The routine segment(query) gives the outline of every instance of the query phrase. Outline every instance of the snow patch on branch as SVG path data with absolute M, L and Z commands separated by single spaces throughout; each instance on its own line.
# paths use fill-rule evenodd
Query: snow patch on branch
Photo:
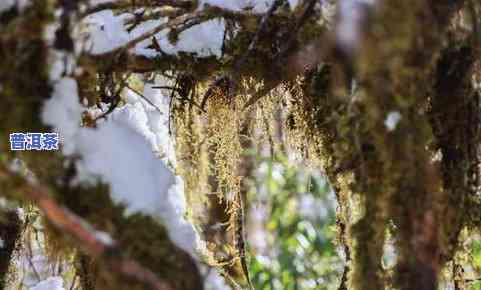
M 398 124 L 402 117 L 402 115 L 397 111 L 390 111 L 387 116 L 384 122 L 384 124 L 388 130 L 388 131 L 392 131 L 395 130 Z
M 225 27 L 225 23 L 224 19 L 219 18 L 206 21 L 192 27 L 180 33 L 179 38 L 176 44 L 172 44 L 168 39 L 168 30 L 165 30 L 155 35 L 155 37 L 161 48 L 164 53 L 176 55 L 180 52 L 195 53 L 199 57 L 205 57 L 214 55 L 220 59 Z M 150 38 L 136 45 L 135 54 L 144 55 L 152 58 L 160 53 L 152 49 L 146 48 L 153 42 Z M 132 31 L 133 35 L 139 35 L 144 32 L 152 29 L 160 24 L 160 21 L 148 21 L 143 23 L 136 29 Z
M 93 54 L 101 54 L 113 50 L 122 46 L 134 37 L 129 34 L 124 26 L 124 22 L 128 19 L 128 14 L 123 14 L 115 16 L 112 10 L 106 10 L 90 15 L 84 19 L 84 24 L 86 25 L 87 29 L 86 33 L 89 39 L 86 45 L 87 49 Z
M 132 15 L 126 14 L 114 15 L 111 10 L 107 10 L 90 15 L 84 20 L 84 24 L 88 27 L 87 32 L 89 40 L 86 46 L 91 53 L 96 54 L 100 54 L 114 50 L 123 46 L 132 40 L 166 22 L 166 18 L 155 20 L 151 20 L 143 22 L 129 32 L 124 24 Z M 179 39 L 175 44 L 171 43 L 168 38 L 169 29 L 165 29 L 154 36 L 164 53 L 175 55 L 180 52 L 195 53 L 200 57 L 204 57 L 212 55 L 220 57 L 225 27 L 225 21 L 220 18 L 206 21 L 189 28 L 179 34 Z M 135 54 L 153 57 L 160 55 L 158 51 L 147 47 L 152 44 L 152 37 L 137 44 L 134 50 Z
M 86 46 L 91 54 L 102 54 L 120 48 L 125 45 L 130 41 L 168 21 L 167 17 L 154 20 L 143 21 L 130 31 L 128 31 L 126 23 L 133 17 L 132 14 L 126 13 L 115 15 L 112 10 L 106 10 L 89 15 L 83 20 L 83 24 L 87 27 L 88 42 Z M 225 28 L 225 21 L 222 17 L 201 22 L 179 33 L 178 40 L 175 44 L 170 42 L 168 38 L 169 29 L 166 29 L 154 35 L 163 53 L 176 55 L 180 52 L 194 53 L 199 57 L 205 57 L 213 55 L 217 57 L 221 57 L 221 50 L 223 42 Z M 216 6 L 227 10 L 236 11 L 250 10 L 255 13 L 266 13 L 275 0 L 200 0 L 198 8 L 202 9 L 205 5 Z M 148 48 L 152 43 L 152 37 L 136 44 L 133 50 L 136 54 L 151 57 L 158 56 L 160 52 L 152 48 Z M 289 0 L 291 8 L 295 8 L 298 4 L 299 0 Z
M 167 228 L 171 238 L 178 246 L 193 254 L 197 246 L 198 237 L 192 225 L 184 219 L 186 204 L 183 191 L 183 181 L 167 166 L 167 162 L 175 163 L 173 145 L 168 134 L 168 100 L 157 90 L 152 89 L 150 84 L 146 86 L 144 93 L 156 107 L 130 92 L 125 106 L 118 108 L 108 116 L 107 120 L 99 123 L 97 129 L 80 127 L 81 115 L 85 109 L 79 102 L 77 83 L 73 78 L 65 77 L 55 83 L 52 98 L 45 103 L 41 119 L 47 124 L 54 126 L 62 138 L 62 151 L 67 156 L 78 155 L 83 158 L 77 162 L 79 175 L 76 182 L 94 183 L 101 181 L 110 185 L 112 198 L 116 201 L 127 204 L 127 213 L 142 212 L 161 219 Z M 163 112 L 159 112 L 156 108 L 163 108 Z
M 60 277 L 50 277 L 42 281 L 33 287 L 29 288 L 29 290 L 65 290 L 64 286 L 63 285 L 63 279 Z
M 234 11 L 241 11 L 245 9 L 252 9 L 253 12 L 262 13 L 266 12 L 275 0 L 201 0 L 198 7 L 202 7 L 206 4 L 213 6 L 215 6 Z

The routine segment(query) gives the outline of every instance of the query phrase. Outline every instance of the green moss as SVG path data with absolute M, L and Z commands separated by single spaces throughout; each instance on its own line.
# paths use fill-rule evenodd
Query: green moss
M 8 141 L 10 132 L 32 132 L 45 131 L 46 129 L 41 123 L 39 119 L 42 102 L 51 95 L 48 77 L 47 51 L 43 39 L 43 28 L 53 18 L 50 13 L 48 1 L 36 1 L 23 12 L 21 17 L 9 19 L 8 23 L 0 27 L 1 38 L 0 43 L 0 57 L 2 61 L 0 65 L 0 82 L 2 87 L 0 93 L 2 104 L 0 111 L 0 140 L 0 152 L 8 153 L 9 149 Z

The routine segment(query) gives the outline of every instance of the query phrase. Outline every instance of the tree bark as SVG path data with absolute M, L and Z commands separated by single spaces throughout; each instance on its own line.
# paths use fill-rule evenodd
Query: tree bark
M 7 286 L 8 281 L 6 280 L 8 272 L 11 262 L 12 255 L 18 245 L 18 240 L 20 236 L 21 226 L 22 228 L 22 222 L 18 216 L 17 211 L 13 210 L 9 210 L 2 212 L 0 218 L 0 283 L 0 288 L 4 290 Z

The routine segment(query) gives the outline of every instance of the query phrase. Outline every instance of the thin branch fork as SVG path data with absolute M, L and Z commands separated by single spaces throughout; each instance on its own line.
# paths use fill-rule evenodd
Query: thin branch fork
M 205 9 L 186 14 L 181 15 L 159 25 L 153 29 L 144 33 L 140 35 L 123 46 L 115 50 L 107 53 L 114 53 L 118 51 L 127 50 L 133 48 L 137 44 L 147 39 L 152 38 L 156 34 L 166 29 L 171 29 L 177 27 L 181 27 L 185 30 L 193 26 L 214 18 L 225 17 L 245 17 L 250 15 L 248 14 L 245 15 L 233 13 L 218 7 L 214 6 L 210 6 Z M 254 39 L 257 43 L 258 36 Z M 262 27 L 266 25 L 263 22 Z M 272 11 L 269 15 L 272 15 Z
M 160 24 L 151 30 L 144 33 L 133 39 L 121 47 L 105 53 L 104 55 L 115 54 L 135 47 L 139 43 L 145 40 L 153 37 L 158 33 L 166 29 L 175 29 L 180 27 L 182 31 L 209 20 L 216 18 L 223 18 L 241 21 L 250 17 L 257 18 L 261 17 L 261 15 L 250 12 L 235 12 L 215 6 L 206 5 L 204 9 L 180 15 L 174 18 Z M 267 24 L 267 19 L 274 16 L 275 9 L 279 6 L 279 0 L 276 0 L 275 4 L 269 10 L 266 15 L 262 17 L 259 29 L 252 42 L 249 46 L 248 52 L 245 54 L 249 54 L 255 47 L 259 39 L 260 34 L 264 31 Z M 244 60 L 245 56 L 241 59 Z
M 47 193 L 47 189 L 39 185 L 33 185 L 25 182 L 19 188 L 19 192 L 23 193 L 24 197 L 37 205 L 43 213 L 47 220 L 57 229 L 73 238 L 78 245 L 86 252 L 94 258 L 99 258 L 107 264 L 109 268 L 127 278 L 135 280 L 145 285 L 150 289 L 155 290 L 172 290 L 168 283 L 159 279 L 153 272 L 143 267 L 136 261 L 123 257 L 121 249 L 114 243 L 105 242 L 98 238 L 93 229 L 87 222 L 67 209 L 61 206 Z M 0 179 L 7 179 L 16 178 L 16 174 L 12 173 L 8 170 L 0 170 Z
M 269 19 L 274 13 L 281 4 L 282 2 L 279 0 L 275 0 L 271 5 L 271 6 L 261 19 L 257 31 L 251 40 L 247 49 L 245 53 L 234 63 L 232 71 L 233 75 L 231 76 L 232 81 L 229 76 L 222 76 L 213 82 L 209 87 L 209 88 L 202 98 L 200 106 L 203 110 L 205 106 L 208 99 L 214 90 L 222 89 L 221 86 L 226 87 L 230 94 L 234 91 L 237 85 L 235 79 L 238 79 L 241 66 L 245 63 L 247 59 L 254 50 L 259 40 L 261 35 L 265 32 Z
M 234 67 L 234 71 L 238 71 L 240 67 L 246 60 L 253 51 L 255 48 L 258 42 L 260 37 L 265 31 L 266 30 L 269 18 L 270 18 L 281 4 L 282 2 L 279 0 L 275 0 L 272 4 L 268 11 L 266 13 L 262 18 L 256 33 L 252 39 L 249 45 L 247 50 L 243 56 L 239 58 L 239 60 L 235 63 Z
M 291 48 L 295 38 L 297 35 L 300 29 L 311 15 L 313 11 L 314 7 L 317 2 L 316 0 L 305 0 L 302 5 L 305 6 L 303 13 L 297 21 L 293 31 L 286 44 L 274 57 L 274 62 L 279 62 L 281 58 L 287 55 L 287 53 Z M 245 61 L 256 45 L 260 35 L 263 31 L 267 25 L 268 18 L 271 17 L 277 8 L 281 3 L 279 1 L 275 1 L 262 20 L 259 29 L 251 42 L 247 51 L 245 55 L 243 56 L 242 61 L 237 63 L 236 66 L 240 67 L 243 62 Z M 258 92 L 254 95 L 244 104 L 243 109 L 244 110 L 253 105 L 261 98 L 269 93 L 273 88 L 269 86 Z

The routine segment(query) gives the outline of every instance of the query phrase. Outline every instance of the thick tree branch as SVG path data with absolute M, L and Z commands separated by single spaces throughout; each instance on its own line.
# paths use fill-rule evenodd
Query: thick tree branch
M 2 241 L 2 247 L 0 247 L 0 289 L 6 289 L 8 284 L 7 276 L 8 272 L 11 262 L 13 253 L 16 248 L 18 240 L 20 236 L 21 228 L 23 224 L 22 220 L 19 218 L 16 210 L 3 210 L 0 214 L 0 238 Z
M 55 227 L 63 233 L 69 236 L 86 252 L 92 257 L 102 259 L 110 269 L 127 278 L 135 280 L 145 285 L 150 289 L 155 290 L 170 290 L 172 289 L 166 281 L 162 281 L 151 271 L 143 267 L 138 263 L 123 256 L 121 249 L 114 242 L 110 243 L 103 240 L 98 237 L 91 226 L 79 217 L 65 208 L 60 206 L 54 199 L 50 197 L 46 188 L 40 185 L 35 185 L 25 180 L 20 182 L 17 191 L 23 194 L 23 197 L 37 205 L 43 213 L 46 219 Z M 3 179 L 16 179 L 20 178 L 3 166 L 0 167 L 0 181 Z

